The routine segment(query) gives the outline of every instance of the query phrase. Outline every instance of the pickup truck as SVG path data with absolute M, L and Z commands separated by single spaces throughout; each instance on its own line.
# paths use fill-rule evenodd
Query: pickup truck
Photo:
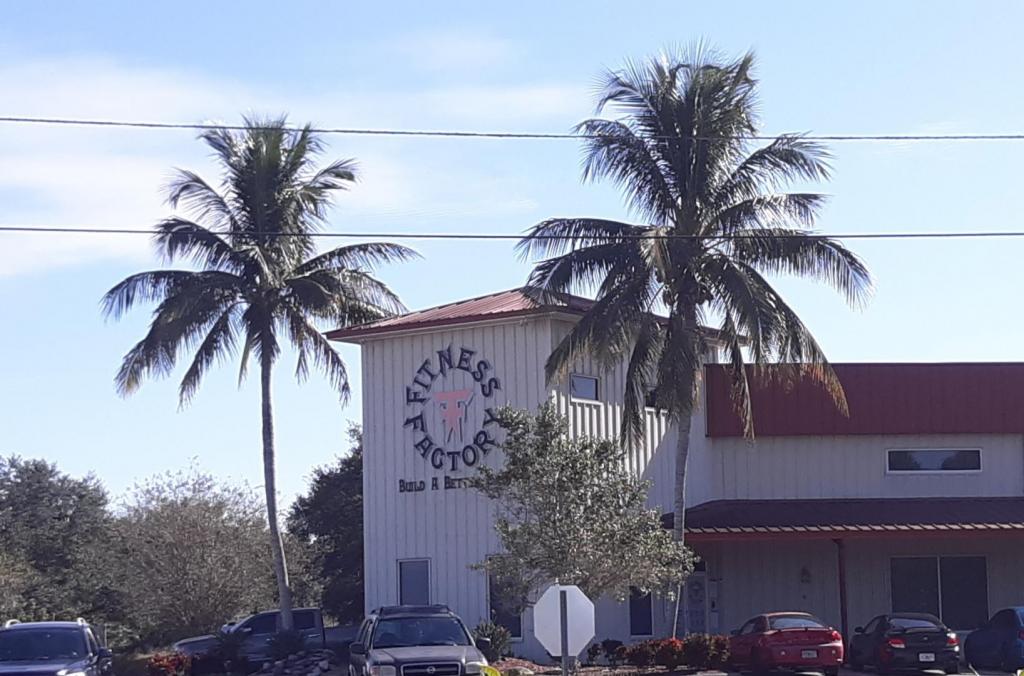
M 245 637 L 242 642 L 241 656 L 254 668 L 271 660 L 270 647 L 271 639 L 280 629 L 280 614 L 277 609 L 251 615 L 236 622 L 225 623 L 220 629 L 221 633 L 241 634 Z M 354 638 L 357 628 L 347 626 L 325 627 L 321 610 L 316 608 L 299 608 L 293 610 L 294 629 L 302 634 L 308 650 L 327 648 L 335 651 L 343 658 L 347 658 L 348 646 Z M 212 658 L 218 642 L 215 634 L 182 639 L 173 645 L 174 650 L 198 660 Z

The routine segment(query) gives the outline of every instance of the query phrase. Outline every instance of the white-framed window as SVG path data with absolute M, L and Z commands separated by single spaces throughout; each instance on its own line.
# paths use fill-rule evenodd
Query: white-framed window
M 913 474 L 976 473 L 982 470 L 981 448 L 899 448 L 886 450 L 886 472 L 890 474 Z
M 399 605 L 430 605 L 430 559 L 407 559 L 398 561 Z
M 599 401 L 599 379 L 596 377 L 577 374 L 570 375 L 570 395 L 573 399 L 593 401 Z
M 648 593 L 642 593 L 637 588 L 631 587 L 629 601 L 629 613 L 630 635 L 636 637 L 653 636 L 653 610 L 652 595 Z

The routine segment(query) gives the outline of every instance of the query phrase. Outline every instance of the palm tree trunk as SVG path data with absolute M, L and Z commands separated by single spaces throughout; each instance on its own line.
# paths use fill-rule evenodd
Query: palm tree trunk
M 292 602 L 285 555 L 278 521 L 276 497 L 275 454 L 271 390 L 271 375 L 273 360 L 269 350 L 264 349 L 261 355 L 261 391 L 264 480 L 270 541 L 275 575 L 277 581 L 282 630 L 291 630 L 294 626 L 292 614 Z
M 692 412 L 688 412 L 678 420 L 678 437 L 676 441 L 674 499 L 674 538 L 682 544 L 684 541 L 685 515 L 685 506 L 686 494 L 685 487 L 690 440 L 690 435 L 692 420 Z
M 678 415 L 675 466 L 673 530 L 674 537 L 681 545 L 685 544 L 686 480 L 693 410 L 693 402 L 691 398 L 690 405 Z M 672 628 L 673 639 L 678 635 L 678 624 L 684 580 L 681 579 L 677 591 Z M 699 322 L 696 307 L 684 308 L 682 315 L 684 323 L 690 327 L 697 327 Z M 691 393 L 691 397 L 695 396 L 695 385 L 698 375 L 696 371 L 690 375 L 690 383 L 680 383 L 685 390 Z

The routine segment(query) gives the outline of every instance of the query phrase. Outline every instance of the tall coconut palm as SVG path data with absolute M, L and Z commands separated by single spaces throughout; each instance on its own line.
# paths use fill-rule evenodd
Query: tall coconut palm
M 688 56 L 668 54 L 605 74 L 596 112 L 612 111 L 617 119 L 587 119 L 576 128 L 584 138 L 583 180 L 607 179 L 619 186 L 638 224 L 593 218 L 554 218 L 535 225 L 518 245 L 523 257 L 539 257 L 528 283 L 545 294 L 596 290 L 596 302 L 554 350 L 547 363 L 548 378 L 559 378 L 583 352 L 608 366 L 627 361 L 622 430 L 627 438 L 639 438 L 646 393 L 653 391 L 657 405 L 668 413 L 678 432 L 675 460 L 674 527 L 677 540 L 683 541 L 686 472 L 691 418 L 709 337 L 702 325 L 716 319 L 729 365 L 734 399 L 748 435 L 753 434 L 746 364 L 790 363 L 789 375 L 817 379 L 844 408 L 842 389 L 813 335 L 769 280 L 782 273 L 822 281 L 838 289 L 851 304 L 859 304 L 870 291 L 871 279 L 863 263 L 840 243 L 810 231 L 825 198 L 818 193 L 778 192 L 794 180 L 824 180 L 830 175 L 825 148 L 800 136 L 784 135 L 753 148 L 757 125 L 753 55 L 723 64 L 699 46 Z
M 291 596 L 277 513 L 274 428 L 271 393 L 271 373 L 286 341 L 297 354 L 295 376 L 302 382 L 312 366 L 324 373 L 345 403 L 350 393 L 345 363 L 314 324 L 317 320 L 343 326 L 381 318 L 405 309 L 396 295 L 370 273 L 374 265 L 415 257 L 411 249 L 388 243 L 351 244 L 318 253 L 313 235 L 322 228 L 333 194 L 356 181 L 356 165 L 351 159 L 316 166 L 324 146 L 310 128 L 290 129 L 283 119 L 246 120 L 244 131 L 213 129 L 200 134 L 223 171 L 219 188 L 213 187 L 197 174 L 179 169 L 167 187 L 169 205 L 193 217 L 173 216 L 157 224 L 153 243 L 166 262 L 187 261 L 199 269 L 156 270 L 132 275 L 109 290 L 102 300 L 104 313 L 117 319 L 139 302 L 157 303 L 148 333 L 125 356 L 114 383 L 122 396 L 135 392 L 146 378 L 169 375 L 185 352 L 193 353 L 178 390 L 181 407 L 191 402 L 202 379 L 214 362 L 240 353 L 239 384 L 244 379 L 250 359 L 258 360 L 260 372 L 263 470 L 269 532 L 284 628 L 292 628 Z

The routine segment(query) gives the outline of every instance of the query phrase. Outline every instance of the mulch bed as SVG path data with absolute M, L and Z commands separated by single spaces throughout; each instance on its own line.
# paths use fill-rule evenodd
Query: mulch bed
M 698 670 L 682 667 L 673 671 L 668 671 L 660 667 L 653 667 L 645 669 L 640 669 L 630 666 L 613 667 L 602 665 L 591 666 L 581 665 L 574 672 L 580 676 L 669 676 L 673 674 L 681 676 L 699 673 Z M 561 673 L 560 666 L 556 665 L 541 665 L 527 660 L 516 658 L 505 658 L 491 665 L 503 672 L 512 668 L 521 668 L 530 670 L 539 676 L 548 676 Z M 706 673 L 725 673 L 723 672 L 702 672 Z

